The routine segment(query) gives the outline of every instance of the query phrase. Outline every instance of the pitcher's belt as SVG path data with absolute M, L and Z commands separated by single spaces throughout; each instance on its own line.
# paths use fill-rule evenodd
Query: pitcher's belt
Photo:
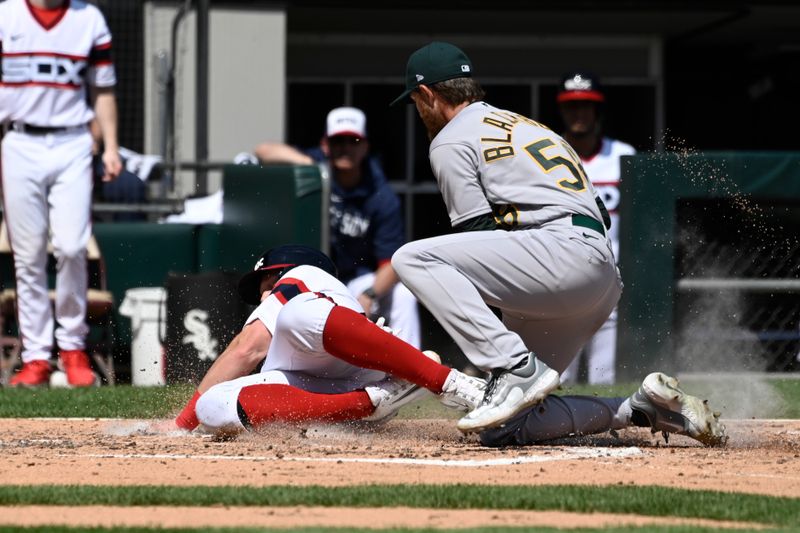
M 584 215 L 578 214 L 574 214 L 571 216 L 573 225 L 582 227 L 593 230 L 605 236 L 605 229 L 604 224 L 591 217 Z

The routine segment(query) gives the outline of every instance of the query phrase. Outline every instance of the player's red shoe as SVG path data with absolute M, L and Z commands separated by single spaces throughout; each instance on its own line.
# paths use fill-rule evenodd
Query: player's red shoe
M 70 385 L 76 387 L 86 387 L 94 385 L 96 378 L 87 355 L 83 350 L 62 350 L 59 355 L 62 365 L 67 376 L 67 380 Z
M 10 387 L 36 387 L 48 385 L 52 368 L 49 360 L 35 360 L 24 364 L 17 374 L 13 377 L 9 383 Z

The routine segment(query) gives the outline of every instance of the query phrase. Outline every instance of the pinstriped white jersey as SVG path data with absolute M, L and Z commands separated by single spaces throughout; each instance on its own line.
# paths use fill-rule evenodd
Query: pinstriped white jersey
M 111 87 L 117 82 L 111 58 L 111 34 L 101 13 L 95 6 L 79 0 L 70 0 L 65 15 L 48 27 L 37 18 L 26 0 L 7 0 L 0 5 L 0 121 L 20 121 L 37 126 L 54 127 L 74 126 L 88 123 L 95 116 L 87 101 L 87 84 L 99 87 Z
M 430 147 L 430 161 L 449 214 L 451 224 L 455 226 L 480 215 L 494 213 L 495 221 L 505 227 L 537 225 L 573 214 L 582 214 L 599 221 L 603 219 L 595 200 L 595 192 L 580 163 L 580 159 L 566 141 L 545 126 L 519 114 L 499 109 L 483 102 L 476 102 L 464 108 L 434 138 Z
M 619 259 L 619 216 L 618 211 L 620 203 L 620 157 L 635 154 L 635 149 L 629 144 L 606 137 L 604 137 L 599 152 L 591 157 L 581 161 L 590 180 L 606 206 L 611 218 L 611 227 L 608 231 L 609 238 L 611 239 L 615 257 Z

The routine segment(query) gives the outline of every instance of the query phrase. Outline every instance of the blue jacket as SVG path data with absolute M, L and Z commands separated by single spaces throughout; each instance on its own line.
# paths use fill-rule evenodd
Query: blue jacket
M 330 236 L 331 244 L 330 254 L 337 267 L 340 279 L 345 283 L 358 276 L 375 271 L 380 263 L 390 259 L 394 252 L 404 244 L 404 228 L 399 199 L 391 188 L 379 162 L 373 157 L 365 159 L 362 168 L 362 181 L 353 189 L 345 189 L 338 185 L 335 179 L 331 178 L 330 218 L 331 230 Z M 317 162 L 324 162 L 325 158 L 320 148 L 314 148 L 305 152 Z

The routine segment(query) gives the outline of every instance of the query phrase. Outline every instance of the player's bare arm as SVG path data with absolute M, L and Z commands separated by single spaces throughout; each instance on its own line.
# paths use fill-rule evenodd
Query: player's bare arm
M 251 373 L 263 359 L 269 348 L 273 336 L 260 320 L 255 320 L 245 326 L 229 345 L 223 353 L 215 362 L 208 371 L 198 387 L 198 392 L 203 393 L 213 386 L 224 381 L 228 381 Z
M 292 147 L 281 143 L 266 142 L 258 145 L 254 148 L 254 153 L 261 163 L 285 163 L 305 165 L 309 165 L 313 164 L 313 159 Z
M 214 385 L 250 374 L 263 359 L 269 348 L 272 339 L 272 335 L 265 325 L 259 320 L 255 320 L 246 325 L 209 369 L 197 389 L 194 395 L 174 421 L 176 426 L 183 429 L 193 429 L 197 424 L 195 410 L 195 405 L 200 396 L 207 391 Z
M 91 97 L 97 120 L 100 128 L 104 146 L 102 157 L 105 170 L 103 181 L 112 181 L 118 176 L 122 169 L 122 164 L 119 155 L 119 146 L 117 134 L 118 117 L 117 108 L 113 87 L 91 87 Z

